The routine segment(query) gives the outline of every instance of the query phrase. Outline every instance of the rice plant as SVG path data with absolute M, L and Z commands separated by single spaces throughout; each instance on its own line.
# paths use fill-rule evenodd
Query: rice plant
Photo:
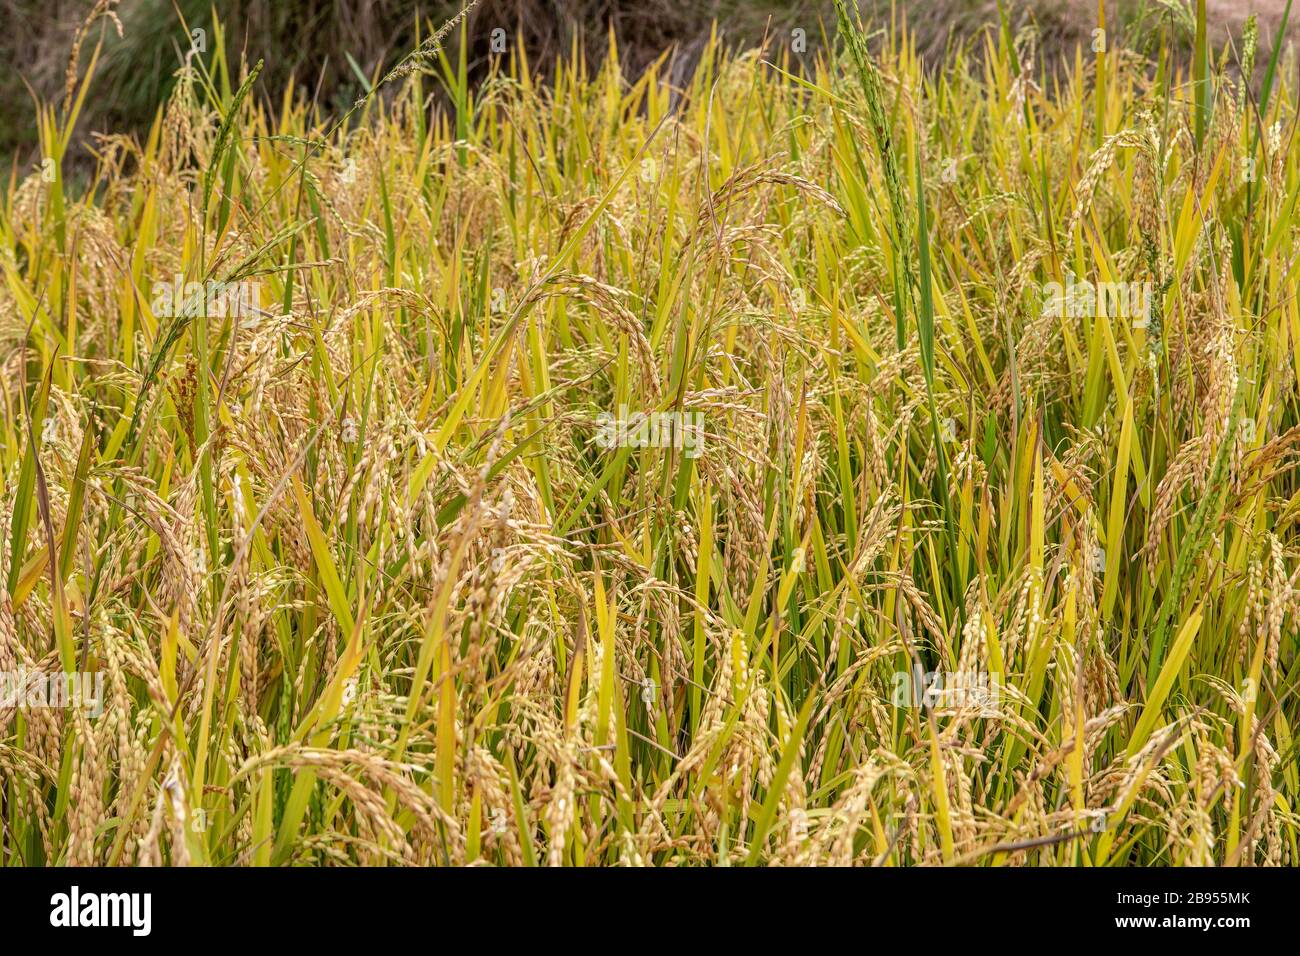
M 904 23 L 865 25 L 841 2 L 835 23 L 731 53 L 715 38 L 684 85 L 667 80 L 668 54 L 627 82 L 615 39 L 598 67 L 577 51 L 543 78 L 504 30 L 486 81 L 468 83 L 463 20 L 440 25 L 341 115 L 296 86 L 268 92 L 215 23 L 206 50 L 190 55 L 146 137 L 100 136 L 89 176 L 64 178 L 80 110 L 95 93 L 95 26 L 74 53 L 65 96 L 36 110 L 43 162 L 9 177 L 0 211 L 0 674 L 0 861 L 7 865 L 1276 865 L 1296 862 L 1300 404 L 1295 76 L 1265 36 L 1210 49 L 1203 0 L 1190 61 L 1161 33 L 1149 59 L 1103 31 L 1057 73 L 1036 66 L 1035 35 L 1002 26 L 926 65 Z

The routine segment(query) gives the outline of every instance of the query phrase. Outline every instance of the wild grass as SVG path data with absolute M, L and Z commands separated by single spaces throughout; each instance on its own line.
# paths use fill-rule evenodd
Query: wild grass
M 1234 52 L 1200 43 L 1192 69 L 1107 44 L 1040 84 L 1032 36 L 991 33 L 927 73 L 901 26 L 876 49 L 842 6 L 838 42 L 795 53 L 783 34 L 748 54 L 709 53 L 683 89 L 661 82 L 662 59 L 633 84 L 621 79 L 616 44 L 598 70 L 576 53 L 543 85 L 514 45 L 480 85 L 431 37 L 340 120 L 286 88 L 271 101 L 216 28 L 210 56 L 192 58 L 146 138 L 105 137 L 85 190 L 65 192 L 60 164 L 95 77 L 89 48 L 63 100 L 39 111 L 45 165 L 7 186 L 0 221 L 4 403 L 0 410 L 0 672 L 102 672 L 103 710 L 0 705 L 0 861 L 6 864 L 983 865 L 1274 865 L 1296 861 L 1300 456 L 1296 209 L 1300 183 L 1293 70 L 1273 65 L 1259 94 L 1230 80 Z M 702 450 L 598 445 L 597 419 L 618 409 L 704 416 Z M 1082 282 L 1151 284 L 1150 314 L 1044 307 L 1046 288 Z M 915 670 L 986 677 L 999 693 L 899 697 L 900 677 Z M 184 283 L 252 282 L 255 310 L 223 315 Z M 179 276 L 183 293 L 165 308 L 157 290 Z M 440 86 L 454 110 L 426 108 Z

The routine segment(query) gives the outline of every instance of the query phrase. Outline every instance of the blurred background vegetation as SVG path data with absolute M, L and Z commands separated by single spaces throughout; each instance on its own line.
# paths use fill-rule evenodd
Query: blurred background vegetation
M 370 79 L 457 11 L 462 3 L 382 0 L 97 0 L 116 19 L 100 18 L 88 35 L 81 68 L 101 37 L 104 43 L 93 86 L 78 128 L 77 144 L 84 151 L 96 131 L 143 132 L 174 84 L 174 75 L 191 45 L 190 30 L 210 31 L 215 16 L 225 26 L 228 47 L 252 61 L 265 59 L 259 95 L 277 99 L 290 77 L 329 111 L 352 103 Z M 728 46 L 757 45 L 766 31 L 781 39 L 802 27 L 813 58 L 833 17 L 830 0 L 482 0 L 470 16 L 466 33 L 471 76 L 484 74 L 493 29 L 504 28 L 512 43 L 521 38 L 535 72 L 545 76 L 555 58 L 579 43 L 593 64 L 602 56 L 611 28 L 620 39 L 622 69 L 631 77 L 666 49 L 671 51 L 670 77 L 678 81 L 693 69 L 715 23 Z M 79 26 L 98 4 L 96 0 L 0 0 L 7 29 L 0 31 L 0 54 L 10 66 L 0 79 L 0 159 L 23 175 L 38 164 L 33 97 L 49 102 L 61 96 L 68 57 Z M 1042 71 L 1082 43 L 1086 49 L 1098 18 L 1097 0 L 1001 0 L 965 0 L 858 0 L 865 20 L 879 22 L 904 17 L 927 64 L 936 64 L 953 43 L 968 43 L 1005 15 L 1010 30 L 1034 32 Z M 1107 28 L 1138 51 L 1160 21 L 1171 25 L 1181 41 L 1190 37 L 1190 0 L 1106 0 Z M 1206 0 L 1222 42 L 1252 11 L 1260 15 L 1261 39 L 1271 42 L 1285 0 Z

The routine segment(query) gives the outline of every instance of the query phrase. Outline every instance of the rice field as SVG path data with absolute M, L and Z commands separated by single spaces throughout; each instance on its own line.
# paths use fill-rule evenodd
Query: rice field
M 573 54 L 544 83 L 503 29 L 488 79 L 471 85 L 459 20 L 436 28 L 342 117 L 313 106 L 310 87 L 269 90 L 218 27 L 191 56 L 147 137 L 98 136 L 89 173 L 71 174 L 78 113 L 95 92 L 98 20 L 72 55 L 66 95 L 35 110 L 44 159 L 4 184 L 0 235 L 0 861 L 2 865 L 1071 866 L 1287 865 L 1297 862 L 1300 370 L 1295 69 L 1251 23 L 1223 50 L 1209 46 L 1201 0 L 1190 61 L 1163 40 L 1150 60 L 1102 30 L 1056 74 L 1036 66 L 1034 34 L 1003 25 L 925 65 L 904 22 L 862 24 L 852 15 L 736 53 L 713 43 L 685 87 L 664 81 L 668 53 L 633 82 L 620 75 L 617 40 L 599 65 Z

